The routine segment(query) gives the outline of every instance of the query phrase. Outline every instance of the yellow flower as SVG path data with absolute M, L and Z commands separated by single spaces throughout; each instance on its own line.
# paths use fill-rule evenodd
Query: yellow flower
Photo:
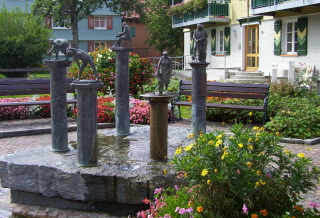
M 225 153 L 221 156 L 221 160 L 224 160 L 226 155 L 228 155 L 228 152 L 223 152 Z
M 253 116 L 251 115 L 254 113 L 250 112 L 248 114 L 249 116 Z
M 288 155 L 290 154 L 290 151 L 286 149 L 283 150 L 285 150 L 285 154 Z
M 300 158 L 304 158 L 305 156 L 305 154 L 304 153 L 300 153 L 296 155 Z
M 308 148 L 305 149 L 312 151 L 314 149 Z
M 256 142 L 260 140 L 258 139 L 257 137 L 255 140 Z
M 261 171 L 258 170 L 256 173 L 257 175 L 261 175 Z
M 211 180 L 207 180 L 207 184 L 210 184 L 211 182 Z
M 264 131 L 266 129 L 264 127 L 260 127 L 259 130 L 260 131 Z
M 177 148 L 175 152 L 175 155 L 177 155 L 181 154 L 182 150 L 182 147 L 181 146 Z
M 225 125 L 225 122 L 222 122 L 222 125 Z
M 201 176 L 204 177 L 208 175 L 209 171 L 207 169 L 203 169 L 201 173 Z
M 213 141 L 212 140 L 208 142 L 209 145 L 213 145 Z
M 280 136 L 280 133 L 278 132 L 275 133 L 277 134 L 275 135 Z
M 193 145 L 194 144 L 191 144 L 184 148 L 185 151 L 190 151 L 192 149 Z
M 261 134 L 260 133 L 256 133 L 256 137 L 259 137 Z
M 165 169 L 163 170 L 164 174 L 167 174 L 167 170 Z
M 217 173 L 218 171 L 218 169 L 215 169 L 214 172 Z
M 259 129 L 259 127 L 253 127 L 253 131 L 254 130 L 258 131 Z
M 207 141 L 205 140 L 207 139 L 202 139 L 203 142 Z
M 194 138 L 194 134 L 190 134 L 189 133 L 188 138 Z
M 220 139 L 215 143 L 215 147 L 219 147 L 222 143 L 222 140 Z
M 227 147 L 223 147 L 222 149 L 223 151 L 227 151 Z
M 264 181 L 260 180 L 260 184 L 265 185 L 266 183 Z
M 240 143 L 237 145 L 241 148 L 244 146 L 242 145 L 244 144 Z
M 197 206 L 197 211 L 198 213 L 202 213 L 204 210 L 205 209 L 201 206 L 199 206 L 198 208 Z
M 259 187 L 260 186 L 260 182 L 256 182 L 255 184 L 255 188 Z
M 252 163 L 251 162 L 247 162 L 247 164 L 246 164 L 248 168 L 251 168 L 252 167 Z
M 253 140 L 254 139 L 250 138 L 249 137 L 248 142 L 252 142 Z
M 188 173 L 184 173 L 184 177 L 187 178 L 188 178 Z
M 253 151 L 253 146 L 252 145 L 248 145 L 248 148 Z
M 216 137 L 216 140 L 218 140 L 222 138 L 223 136 L 224 135 L 220 134 Z

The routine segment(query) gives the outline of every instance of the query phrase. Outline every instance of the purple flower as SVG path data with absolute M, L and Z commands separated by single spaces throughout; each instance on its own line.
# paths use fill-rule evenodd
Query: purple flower
M 188 209 L 187 207 L 186 212 L 191 213 L 193 212 L 193 208 L 191 207 L 189 208 Z
M 242 207 L 243 213 L 248 214 L 248 207 L 247 209 L 246 204 L 243 204 L 243 209 Z
M 178 212 L 180 208 L 181 207 L 176 207 L 175 212 Z
M 163 189 L 161 188 L 156 188 L 154 192 L 154 194 L 156 194 L 161 193 Z
M 180 214 L 184 214 L 186 212 L 185 208 L 181 208 L 179 211 Z

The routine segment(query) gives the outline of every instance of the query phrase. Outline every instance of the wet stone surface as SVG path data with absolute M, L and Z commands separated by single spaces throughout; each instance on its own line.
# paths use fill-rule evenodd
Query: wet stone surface
M 77 150 L 73 149 L 70 143 L 70 152 L 60 153 L 55 153 L 51 151 L 49 147 L 29 150 L 15 153 L 0 157 L 0 178 L 8 178 L 1 181 L 2 186 L 14 190 L 18 200 L 24 192 L 37 194 L 56 199 L 63 199 L 73 201 L 94 201 L 115 203 L 122 204 L 141 204 L 142 199 L 152 197 L 152 192 L 155 187 L 164 187 L 171 186 L 177 183 L 175 175 L 168 162 L 173 156 L 175 151 L 178 146 L 193 143 L 194 139 L 188 139 L 191 129 L 189 128 L 169 127 L 168 142 L 168 156 L 169 160 L 157 161 L 150 159 L 149 150 L 149 126 L 135 126 L 130 129 L 130 135 L 126 137 L 120 136 L 115 136 L 115 130 L 107 131 L 99 135 L 99 167 L 81 167 L 77 165 Z M 80 205 L 84 210 L 87 205 Z

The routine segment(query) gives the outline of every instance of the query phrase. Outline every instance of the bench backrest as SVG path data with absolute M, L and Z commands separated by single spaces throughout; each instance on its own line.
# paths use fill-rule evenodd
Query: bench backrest
M 50 79 L 36 79 L 30 80 L 26 79 L 22 79 L 18 78 L 20 79 L 1 79 L 0 82 L 0 96 L 24 95 L 39 94 L 50 94 Z M 75 90 L 70 85 L 74 79 L 70 78 L 66 78 L 66 93 L 75 93 Z
M 267 97 L 268 95 L 269 88 L 269 84 L 264 84 L 242 83 L 231 83 L 211 82 L 207 82 L 207 96 L 214 97 L 238 98 L 251 99 L 263 99 Z M 192 81 L 188 80 L 181 80 L 180 83 L 180 90 L 179 94 L 182 95 L 192 95 Z

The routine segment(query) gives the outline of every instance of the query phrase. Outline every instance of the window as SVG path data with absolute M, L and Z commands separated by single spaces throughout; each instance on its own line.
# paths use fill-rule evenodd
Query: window
M 217 40 L 218 38 L 217 43 L 217 47 L 216 49 L 217 53 L 215 54 L 219 55 L 223 55 L 224 53 L 224 30 L 218 30 L 217 33 L 218 33 Z
M 297 22 L 293 21 L 289 22 L 283 23 L 283 38 L 283 53 L 286 54 L 297 54 Z
M 54 21 L 54 19 L 55 18 L 51 17 L 52 21 L 51 20 L 52 24 L 52 28 L 55 29 L 70 29 L 70 21 L 69 19 L 65 19 L 61 21 Z
M 274 23 L 274 54 L 277 55 L 307 55 L 308 45 L 307 41 L 308 41 L 308 17 L 302 17 L 297 19 L 285 20 L 276 20 Z
M 94 28 L 97 29 L 106 29 L 106 18 L 104 17 L 94 17 Z

